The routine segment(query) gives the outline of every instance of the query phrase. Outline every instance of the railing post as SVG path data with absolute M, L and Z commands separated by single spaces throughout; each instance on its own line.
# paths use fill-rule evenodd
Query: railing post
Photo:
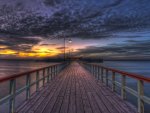
M 43 87 L 45 83 L 45 67 L 43 70 L 43 80 L 42 78 L 43 82 Z
M 94 76 L 96 79 L 96 66 L 94 64 Z
M 123 75 L 121 77 L 121 95 L 122 99 L 126 99 L 126 88 L 125 90 L 126 82 L 126 77 L 127 76 Z
M 90 64 L 89 63 L 90 67 L 90 71 L 92 74 L 92 65 Z
M 50 79 L 50 67 L 48 67 L 47 70 L 47 83 L 49 83 Z
M 56 76 L 58 73 L 58 69 L 56 64 Z
M 56 68 L 56 64 L 54 67 L 55 78 L 57 74 L 55 73 L 57 73 Z
M 37 71 L 36 76 L 36 91 L 40 90 L 39 89 L 39 71 Z
M 10 93 L 11 97 L 9 105 L 10 105 L 9 108 L 10 112 L 9 110 L 9 113 L 14 113 L 15 111 L 15 97 L 16 85 L 16 81 L 17 80 L 14 79 L 10 80 Z
M 112 72 L 112 91 L 115 91 L 115 72 Z
M 103 83 L 103 68 L 101 68 L 101 80 Z
M 138 80 L 138 112 L 140 113 L 144 113 L 144 101 L 142 99 L 143 94 L 144 96 L 144 88 L 143 90 L 144 86 L 143 88 L 144 84 L 142 80 Z
M 53 78 L 55 78 L 55 66 L 53 66 Z
M 92 75 L 95 75 L 93 74 L 94 70 L 93 72 L 94 68 L 92 64 Z
M 96 66 L 96 79 L 98 79 L 98 73 L 99 75 L 98 70 L 98 66 Z
M 95 71 L 94 69 L 95 74 L 95 78 L 96 78 L 97 72 L 97 68 L 95 64 Z
M 53 79 L 53 65 L 51 68 L 51 79 Z
M 105 82 L 107 83 L 105 83 L 107 87 L 108 85 L 108 69 L 106 69 L 106 73 Z
M 100 67 L 98 67 L 98 81 L 100 78 Z
M 30 97 L 30 80 L 31 82 L 30 78 L 30 74 L 29 73 L 26 77 L 26 99 L 29 99 Z
M 94 65 L 92 65 L 93 69 L 92 67 L 92 73 L 94 76 Z

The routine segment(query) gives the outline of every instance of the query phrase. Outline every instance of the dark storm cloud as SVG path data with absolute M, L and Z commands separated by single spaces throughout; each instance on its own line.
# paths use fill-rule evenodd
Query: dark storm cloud
M 114 56 L 117 57 L 121 56 L 121 57 L 125 58 L 131 56 L 133 59 L 135 55 L 136 57 L 134 58 L 138 58 L 138 56 L 143 56 L 144 59 L 144 56 L 150 56 L 150 40 L 142 41 L 136 41 L 128 40 L 128 43 L 120 44 L 113 44 L 108 46 L 100 47 L 93 46 L 89 46 L 84 49 L 79 49 L 77 54 L 84 55 L 88 57 L 89 56 L 94 55 L 98 57 L 101 56 L 99 57 L 113 58 Z
M 40 46 L 56 46 L 58 44 L 40 44 Z
M 8 46 L 7 47 L 7 49 L 10 49 L 18 51 L 29 51 L 31 49 L 33 45 L 38 44 L 41 40 L 42 39 L 31 37 L 33 38 L 29 37 L 31 38 L 27 37 L 22 37 L 12 36 L 6 35 L 8 36 L 4 35 L 5 36 L 1 35 L 0 36 L 0 45 Z
M 58 47 L 58 48 L 55 49 L 64 50 L 64 47 Z M 67 49 L 69 47 L 65 47 Z
M 54 34 L 58 37 L 64 35 L 70 37 L 93 38 L 100 38 L 113 37 L 113 33 L 126 30 L 133 31 L 140 30 L 145 27 L 149 28 L 150 24 L 149 20 L 150 18 L 149 11 L 150 13 L 150 7 L 149 9 L 150 1 L 148 0 L 136 0 L 132 1 L 128 0 L 43 0 L 41 3 L 40 0 L 31 1 L 27 0 L 28 1 L 22 1 L 16 0 L 12 3 L 15 5 L 9 4 L 5 0 L 5 3 L 1 1 L 2 5 L 1 4 L 0 20 L 1 24 L 0 27 L 0 31 L 4 33 L 15 34 L 26 36 L 32 36 L 36 35 L 48 37 L 49 35 L 53 36 Z M 30 7 L 34 2 L 34 6 Z M 62 34 L 58 33 L 62 32 Z

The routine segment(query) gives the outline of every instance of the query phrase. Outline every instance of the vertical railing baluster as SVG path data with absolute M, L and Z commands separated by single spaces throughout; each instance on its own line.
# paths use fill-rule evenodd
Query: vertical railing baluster
M 52 80 L 52 65 L 50 68 L 50 80 Z
M 51 70 L 52 68 L 52 80 L 53 78 L 54 73 L 53 69 L 54 71 L 54 66 L 52 66 Z
M 108 69 L 106 69 L 106 73 L 105 80 L 106 84 L 105 82 L 106 86 L 108 86 Z
M 125 89 L 126 83 L 126 77 L 127 76 L 123 75 L 121 77 L 121 95 L 122 99 L 126 99 L 126 87 Z
M 54 79 L 56 74 L 55 71 L 55 65 L 54 67 L 54 71 L 53 69 L 54 73 Z
M 96 66 L 96 79 L 98 79 L 98 66 Z
M 16 81 L 17 80 L 13 79 L 11 80 L 10 81 L 10 93 L 11 97 L 9 105 L 11 105 L 9 107 L 9 111 L 10 113 L 14 113 L 15 111 L 15 97 L 16 85 Z
M 39 71 L 37 71 L 36 74 L 36 91 L 40 90 L 39 89 Z
M 91 63 L 90 66 L 91 64 L 91 68 L 90 72 L 93 73 L 93 67 Z
M 103 74 L 104 70 L 102 66 L 101 71 L 101 80 L 103 83 L 103 78 L 104 74 L 103 76 L 104 72 Z
M 92 63 L 92 68 L 93 66 L 92 71 L 93 76 L 94 74 L 94 65 Z
M 30 84 L 31 80 L 30 75 L 29 73 L 26 77 L 26 100 L 30 98 Z
M 58 74 L 57 69 L 57 64 L 56 67 L 56 76 Z
M 50 67 L 48 67 L 47 70 L 47 83 L 49 83 L 50 79 Z
M 112 91 L 115 91 L 115 72 L 112 72 Z
M 93 70 L 94 76 L 95 78 L 96 76 L 96 66 L 94 65 L 93 64 L 94 68 L 94 72 Z
M 90 64 L 89 63 L 90 67 L 90 72 L 92 72 L 92 65 Z
M 100 67 L 98 65 L 98 81 L 100 78 Z
M 56 74 L 55 73 L 55 65 L 53 68 L 54 77 L 54 79 Z
M 95 64 L 95 77 L 97 80 L 96 76 L 97 78 L 97 66 Z
M 138 112 L 140 113 L 144 113 L 144 100 L 143 102 L 142 97 L 144 94 L 144 84 L 142 80 L 138 80 Z
M 96 74 L 96 66 L 94 64 L 94 78 Z
M 45 68 L 41 71 L 43 71 L 43 77 L 42 79 L 43 83 L 43 87 L 45 84 Z
M 54 74 L 54 79 L 56 74 L 55 71 L 55 64 L 54 66 L 53 72 Z

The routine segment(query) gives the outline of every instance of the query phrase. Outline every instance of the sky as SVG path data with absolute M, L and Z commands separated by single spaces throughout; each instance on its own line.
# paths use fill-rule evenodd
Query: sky
M 0 59 L 36 59 L 55 57 L 62 57 L 64 48 L 63 40 L 66 39 L 66 52 L 71 51 L 73 56 L 84 57 L 95 57 L 107 59 L 150 59 L 150 0 L 0 0 Z M 67 43 L 69 39 L 73 40 L 71 44 Z

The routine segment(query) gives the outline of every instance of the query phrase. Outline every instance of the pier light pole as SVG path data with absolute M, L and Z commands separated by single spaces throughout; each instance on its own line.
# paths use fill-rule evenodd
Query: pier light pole
M 71 48 L 69 46 L 69 58 L 71 58 Z M 68 41 L 70 45 L 72 42 L 72 40 L 70 39 Z
M 64 62 L 66 59 L 66 49 L 65 51 L 66 46 L 65 48 L 66 37 L 64 37 Z
M 66 37 L 64 37 L 64 61 L 66 61 Z M 72 43 L 72 41 L 69 37 L 68 42 L 71 43 Z

